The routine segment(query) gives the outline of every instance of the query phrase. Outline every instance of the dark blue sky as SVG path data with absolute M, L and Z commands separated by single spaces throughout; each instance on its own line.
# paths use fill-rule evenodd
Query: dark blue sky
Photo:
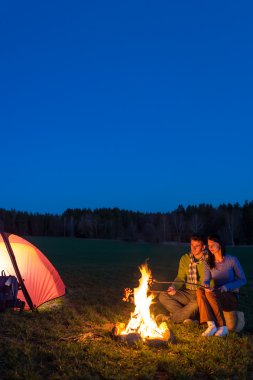
M 170 211 L 180 205 L 211 203 L 215 206 L 223 202 L 240 203 L 253 198 L 252 146 L 253 142 L 253 44 L 252 1 L 128 1 L 38 1 L 3 1 L 0 7 L 0 78 L 1 170 L 0 207 L 19 210 L 60 213 L 67 208 L 83 208 L 114 207 L 143 211 Z

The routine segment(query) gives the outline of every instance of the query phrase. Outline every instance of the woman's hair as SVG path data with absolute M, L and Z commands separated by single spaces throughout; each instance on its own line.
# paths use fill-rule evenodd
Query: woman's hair
M 210 234 L 207 239 L 215 242 L 219 244 L 220 246 L 222 257 L 224 257 L 226 253 L 225 246 L 221 239 L 220 238 L 218 234 Z M 209 249 L 208 250 L 208 258 L 207 262 L 208 264 L 211 269 L 215 267 L 215 258 L 213 254 L 211 253 Z

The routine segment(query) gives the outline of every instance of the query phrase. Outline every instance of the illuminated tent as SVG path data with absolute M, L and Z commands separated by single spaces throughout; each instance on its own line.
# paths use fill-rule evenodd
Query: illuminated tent
M 66 288 L 57 271 L 54 267 L 41 251 L 29 242 L 26 240 L 16 235 L 4 233 L 0 232 L 0 272 L 4 271 L 6 275 L 12 275 L 17 277 L 20 287 L 18 294 L 18 298 L 23 301 L 25 301 L 25 309 L 29 309 L 33 310 L 42 304 L 48 301 L 59 297 L 65 294 Z

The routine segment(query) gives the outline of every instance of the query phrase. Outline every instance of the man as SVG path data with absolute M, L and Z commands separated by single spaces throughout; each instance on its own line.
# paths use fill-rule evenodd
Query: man
M 198 313 L 198 307 L 196 295 L 197 284 L 202 283 L 204 275 L 204 263 L 206 258 L 206 254 L 205 250 L 206 246 L 203 238 L 199 235 L 192 235 L 190 241 L 191 252 L 183 255 L 180 260 L 178 272 L 173 284 L 169 286 L 168 290 L 160 293 L 159 300 L 164 307 L 170 314 L 170 316 L 159 314 L 156 318 L 157 322 L 162 322 L 169 319 L 177 323 L 190 323 L 196 320 Z

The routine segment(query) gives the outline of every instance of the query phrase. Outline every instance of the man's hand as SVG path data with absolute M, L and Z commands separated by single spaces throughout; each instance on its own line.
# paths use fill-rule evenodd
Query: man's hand
M 176 294 L 176 290 L 174 286 L 172 285 L 170 286 L 169 287 L 167 291 L 168 295 L 171 295 L 172 296 Z
M 204 284 L 204 288 L 206 292 L 210 292 L 213 291 L 213 288 L 210 288 L 210 285 Z
M 221 286 L 219 289 L 221 292 L 221 293 L 229 291 L 228 290 L 226 286 L 226 285 Z

